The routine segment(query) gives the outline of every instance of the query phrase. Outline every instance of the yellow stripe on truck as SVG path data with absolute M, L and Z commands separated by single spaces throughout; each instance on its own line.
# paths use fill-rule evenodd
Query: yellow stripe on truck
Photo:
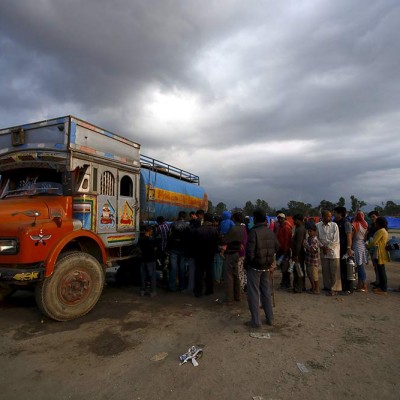
M 202 207 L 203 199 L 200 199 L 197 197 L 175 192 L 162 189 L 158 188 L 153 188 L 154 197 L 154 201 L 159 203 L 171 205 L 181 207 L 188 208 L 188 206 L 193 207 L 191 208 L 197 209 Z

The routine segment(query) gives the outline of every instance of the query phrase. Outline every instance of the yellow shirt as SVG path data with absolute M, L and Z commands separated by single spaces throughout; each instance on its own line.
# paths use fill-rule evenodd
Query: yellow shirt
M 372 249 L 376 246 L 378 247 L 378 264 L 382 265 L 386 263 L 386 262 L 390 262 L 390 259 L 388 251 L 386 250 L 386 246 L 388 239 L 388 232 L 383 228 L 382 228 L 377 231 L 373 237 L 372 241 L 369 243 L 368 247 Z

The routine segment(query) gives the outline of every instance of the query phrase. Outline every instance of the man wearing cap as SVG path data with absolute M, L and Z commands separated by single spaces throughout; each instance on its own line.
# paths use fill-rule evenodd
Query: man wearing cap
M 279 229 L 277 235 L 277 239 L 279 243 L 280 249 L 277 258 L 283 255 L 284 256 L 283 260 L 281 264 L 282 278 L 280 285 L 281 289 L 289 289 L 291 286 L 291 279 L 289 269 L 289 262 L 291 255 L 292 227 L 286 219 L 285 213 L 280 213 L 276 216 L 279 223 Z

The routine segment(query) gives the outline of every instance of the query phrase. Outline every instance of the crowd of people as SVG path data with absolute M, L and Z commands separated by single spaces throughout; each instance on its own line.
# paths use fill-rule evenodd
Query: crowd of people
M 368 225 L 363 212 L 358 211 L 351 222 L 347 217 L 346 207 L 337 206 L 332 212 L 328 210 L 323 210 L 321 220 L 317 223 L 308 223 L 307 227 L 303 226 L 303 219 L 301 215 L 293 216 L 295 227 L 292 242 L 292 250 L 296 257 L 294 261 L 299 263 L 302 271 L 307 270 L 300 285 L 293 285 L 293 291 L 297 293 L 305 289 L 305 275 L 309 279 L 311 287 L 310 294 L 320 294 L 318 274 L 319 265 L 321 265 L 323 289 L 328 296 L 351 295 L 355 291 L 364 293 L 369 291 L 365 266 L 370 259 L 374 267 L 375 279 L 371 284 L 374 294 L 385 295 L 387 291 L 387 281 L 385 264 L 390 261 L 389 254 L 386 248 L 388 240 L 388 226 L 387 221 L 384 217 L 380 217 L 377 211 L 373 211 L 368 214 L 372 224 Z M 355 287 L 355 280 L 357 275 L 358 279 Z M 355 269 L 351 268 L 354 262 Z M 296 268 L 294 274 L 296 281 Z
M 280 289 L 297 294 L 305 292 L 316 295 L 325 290 L 327 296 L 350 295 L 355 291 L 365 293 L 369 290 L 365 266 L 371 260 L 374 267 L 374 280 L 371 285 L 375 294 L 384 296 L 387 292 L 387 281 L 385 265 L 390 260 L 387 249 L 388 232 L 386 219 L 374 211 L 368 213 L 371 223 L 367 223 L 363 212 L 358 211 L 351 223 L 347 216 L 346 208 L 339 206 L 332 211 L 324 210 L 319 221 L 297 214 L 288 219 L 283 211 L 277 211 L 276 218 L 269 220 L 264 210 L 254 211 L 251 229 L 243 213 L 225 211 L 220 217 L 200 210 L 188 213 L 180 211 L 175 222 L 169 223 L 160 215 L 155 226 L 146 226 L 139 242 L 142 255 L 140 295 L 156 296 L 158 274 L 162 275 L 162 285 L 170 292 L 183 291 L 192 292 L 196 298 L 213 294 L 215 284 L 224 284 L 225 299 L 223 303 L 229 306 L 241 300 L 246 292 L 251 318 L 246 324 L 251 327 L 261 327 L 260 309 L 264 311 L 266 324 L 273 325 L 273 273 L 277 267 L 281 272 Z M 319 277 L 320 267 L 322 274 L 322 289 Z M 356 275 L 358 280 L 355 286 Z

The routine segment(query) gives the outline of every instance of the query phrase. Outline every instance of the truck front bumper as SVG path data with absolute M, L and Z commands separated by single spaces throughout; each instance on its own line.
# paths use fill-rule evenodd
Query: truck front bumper
M 43 280 L 45 269 L 44 267 L 36 266 L 38 267 L 26 268 L 12 268 L 0 267 L 0 282 L 16 284 L 21 284 L 25 283 L 38 281 Z

